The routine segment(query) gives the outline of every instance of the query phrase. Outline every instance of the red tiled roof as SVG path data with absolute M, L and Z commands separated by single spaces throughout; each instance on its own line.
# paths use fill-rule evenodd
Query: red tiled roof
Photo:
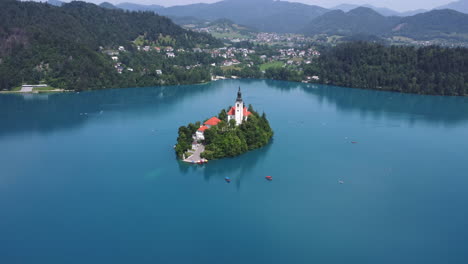
M 213 117 L 211 118 L 204 123 L 206 125 L 215 126 L 220 122 L 222 121 L 216 117 Z
M 247 117 L 247 116 L 251 115 L 251 112 L 248 111 L 247 107 L 244 107 L 243 111 L 243 115 Z M 235 115 L 235 107 L 232 107 L 227 114 L 230 115 Z
M 206 126 L 203 126 L 199 128 L 198 131 L 203 132 L 207 129 L 210 129 Z
M 235 115 L 235 107 L 232 107 L 228 112 L 227 114 L 230 115 Z
M 251 113 L 251 111 L 250 113 L 246 107 L 244 107 L 243 112 L 243 116 L 247 116 L 246 117 L 250 115 Z

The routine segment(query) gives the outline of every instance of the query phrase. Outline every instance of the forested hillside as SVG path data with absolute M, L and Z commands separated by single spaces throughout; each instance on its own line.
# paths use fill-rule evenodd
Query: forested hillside
M 343 44 L 323 52 L 321 57 L 315 64 L 306 66 L 304 74 L 309 75 L 319 75 L 323 83 L 349 87 L 395 91 L 408 93 L 465 96 L 468 92 L 468 49 L 458 48 L 424 47 L 420 48 L 399 46 L 389 46 L 359 42 Z
M 312 20 L 309 24 L 302 28 L 302 32 L 309 35 L 322 34 L 348 36 L 359 34 L 375 35 L 381 37 L 403 36 L 418 40 L 449 39 L 453 40 L 468 41 L 468 14 L 461 13 L 453 10 L 435 10 L 428 12 L 406 17 L 384 16 L 369 8 L 364 7 L 360 7 L 347 12 L 336 10 L 329 12 Z
M 167 18 L 159 16 L 151 12 L 128 12 L 120 10 L 112 10 L 99 7 L 93 4 L 75 1 L 60 7 L 34 2 L 21 2 L 13 0 L 1 0 L 0 5 L 0 89 L 9 89 L 24 82 L 36 83 L 40 81 L 46 81 L 53 86 L 68 89 L 94 89 L 124 86 L 128 81 L 116 72 L 109 57 L 105 55 L 99 50 L 123 46 L 130 51 L 135 48 L 132 42 L 140 36 L 148 43 L 153 43 L 163 45 L 170 45 L 175 48 L 184 48 L 213 46 L 220 45 L 220 42 L 209 35 L 192 32 L 181 28 Z
M 331 11 L 315 19 L 308 25 L 304 29 L 304 33 L 312 35 L 317 34 L 342 35 L 347 36 L 357 34 L 364 34 L 381 35 L 387 32 L 391 32 L 392 27 L 401 19 L 397 17 L 386 17 L 369 8 L 363 7 L 359 7 L 346 13 L 340 10 Z

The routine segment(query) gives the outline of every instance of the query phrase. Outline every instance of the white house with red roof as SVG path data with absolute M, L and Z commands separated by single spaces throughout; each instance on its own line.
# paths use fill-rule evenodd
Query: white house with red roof
M 240 125 L 245 120 L 247 120 L 248 116 L 252 113 L 248 111 L 247 107 L 245 107 L 242 97 L 241 91 L 239 86 L 238 95 L 235 104 L 227 113 L 228 117 L 228 123 L 231 119 L 236 121 L 236 125 Z
M 204 131 L 212 127 L 217 125 L 217 124 L 222 121 L 216 117 L 211 117 L 213 118 L 208 119 L 197 131 L 195 135 L 197 140 L 204 140 Z

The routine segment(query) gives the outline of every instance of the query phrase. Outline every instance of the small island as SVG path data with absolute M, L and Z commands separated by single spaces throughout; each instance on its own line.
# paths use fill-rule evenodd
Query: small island
M 237 98 L 233 107 L 221 110 L 218 116 L 212 117 L 204 122 L 191 123 L 187 126 L 181 126 L 178 131 L 177 143 L 175 147 L 177 157 L 188 163 L 203 163 L 211 160 L 237 156 L 249 151 L 262 147 L 268 144 L 273 136 L 273 132 L 266 117 L 265 112 L 261 115 L 256 112 L 250 104 L 248 108 L 244 104 L 241 91 L 239 86 Z

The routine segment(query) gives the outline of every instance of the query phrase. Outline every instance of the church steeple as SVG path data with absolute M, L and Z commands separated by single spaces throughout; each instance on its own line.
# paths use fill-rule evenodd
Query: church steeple
M 236 102 L 242 102 L 243 100 L 242 99 L 242 95 L 240 87 L 239 88 L 237 95 L 237 99 Z

